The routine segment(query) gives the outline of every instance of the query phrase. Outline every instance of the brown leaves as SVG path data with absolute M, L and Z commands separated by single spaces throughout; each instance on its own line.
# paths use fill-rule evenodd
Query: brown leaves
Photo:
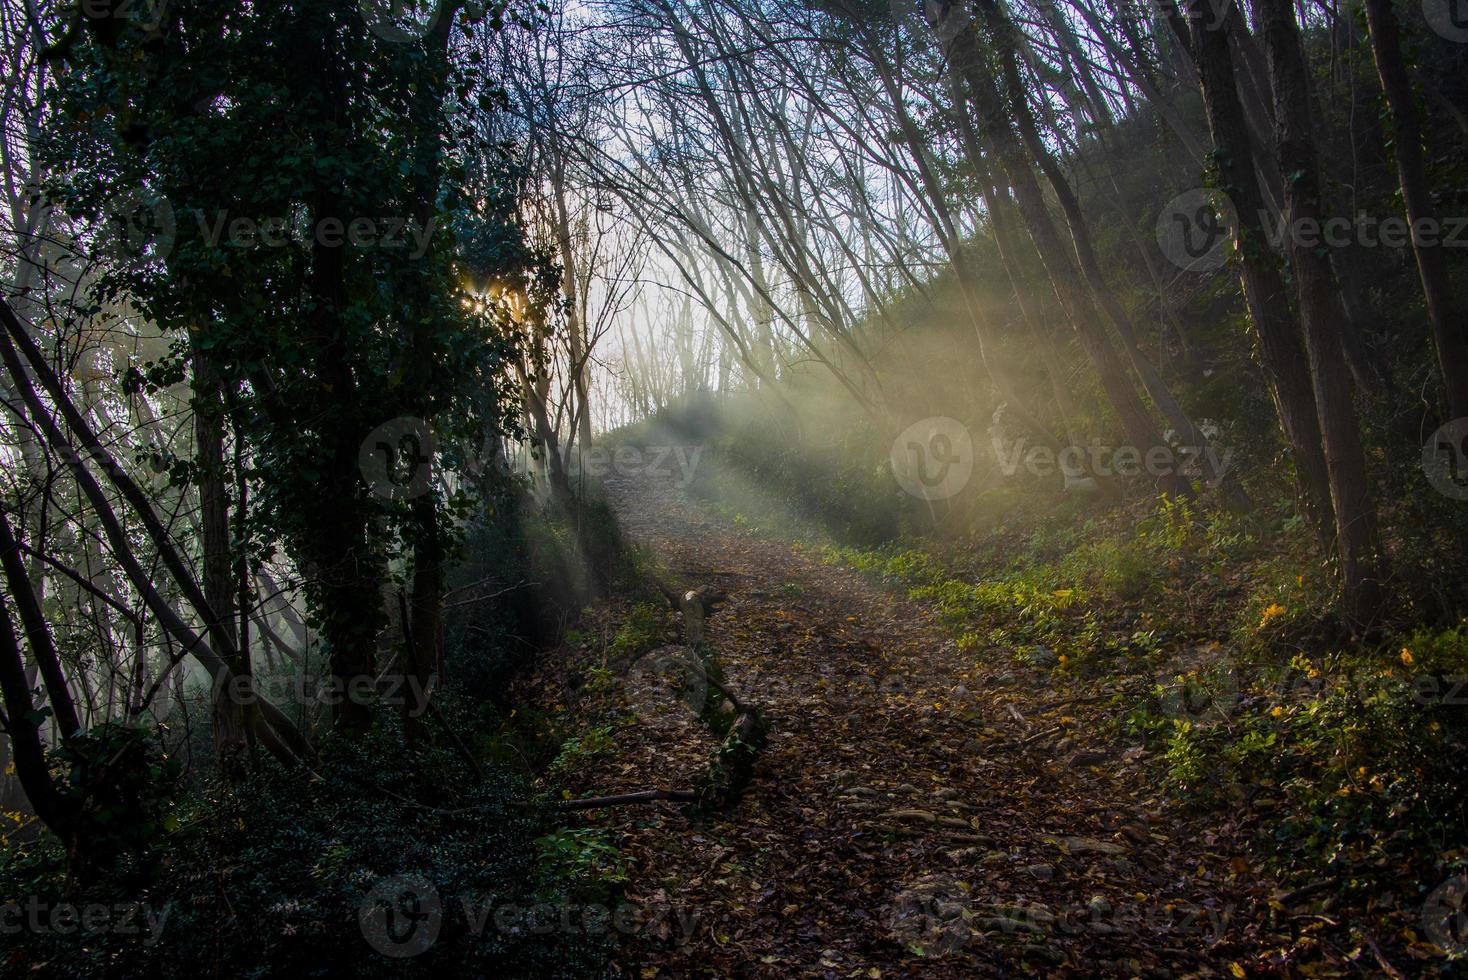
M 1005 657 L 986 667 L 958 648 L 928 610 L 776 541 L 689 521 L 685 502 L 627 483 L 617 506 L 633 534 L 672 568 L 714 570 L 727 599 L 704 626 L 732 687 L 763 708 L 777 727 L 760 758 L 754 787 L 733 811 L 693 828 L 673 811 L 607 814 L 637 866 L 632 887 L 662 886 L 676 905 L 698 909 L 703 924 L 698 941 L 682 945 L 644 937 L 623 958 L 658 976 L 936 976 L 1051 973 L 1143 975 L 1160 967 L 1215 976 L 1223 959 L 1211 948 L 1222 936 L 1232 959 L 1251 965 L 1265 954 L 1272 914 L 1259 897 L 1270 892 L 1219 832 L 1204 851 L 1202 832 L 1159 832 L 1180 823 L 1143 775 L 1143 754 L 1112 740 L 1104 688 L 1047 671 L 1016 672 Z M 682 761 L 689 732 L 635 726 L 620 732 L 617 757 L 594 760 L 578 777 L 587 793 L 655 783 L 673 760 Z M 1214 927 L 1197 909 L 1237 908 Z

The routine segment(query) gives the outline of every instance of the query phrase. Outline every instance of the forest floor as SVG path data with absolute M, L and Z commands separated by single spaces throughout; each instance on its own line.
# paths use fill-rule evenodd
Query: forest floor
M 609 480 L 608 493 L 628 535 L 686 587 L 712 583 L 729 596 L 707 623 L 706 636 L 734 693 L 761 708 L 772 729 L 747 795 L 727 813 L 691 822 L 677 805 L 626 806 L 577 814 L 579 823 L 607 831 L 629 863 L 624 901 L 670 911 L 621 952 L 629 976 L 827 977 L 1043 975 L 1108 976 L 1383 975 L 1379 950 L 1333 946 L 1336 918 L 1292 907 L 1299 904 L 1247 854 L 1244 831 L 1226 819 L 1184 811 L 1165 795 L 1143 748 L 1107 724 L 1105 683 L 1068 680 L 1040 668 L 1018 676 L 1011 662 L 987 666 L 960 650 L 930 610 L 795 546 L 733 526 L 667 484 L 638 479 Z M 719 743 L 685 710 L 647 710 L 617 722 L 614 747 L 579 764 L 568 790 L 578 796 L 693 785 Z M 533 685 L 545 700 L 574 702 L 573 662 L 548 667 Z

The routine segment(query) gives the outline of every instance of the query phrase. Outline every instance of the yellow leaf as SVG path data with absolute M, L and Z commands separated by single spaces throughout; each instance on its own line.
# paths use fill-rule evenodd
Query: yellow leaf
M 1237 978 L 1245 978 L 1247 974 L 1244 968 L 1237 962 L 1230 962 L 1229 967 L 1230 973 Z
M 1402 664 L 1410 666 L 1415 661 L 1409 649 L 1404 647 L 1401 652 L 1400 656 Z

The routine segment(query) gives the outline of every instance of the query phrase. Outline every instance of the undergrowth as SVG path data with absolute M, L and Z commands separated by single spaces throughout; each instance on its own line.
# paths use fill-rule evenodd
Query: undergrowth
M 1036 671 L 1042 676 L 1103 681 L 1123 693 L 1116 733 L 1142 740 L 1153 749 L 1160 777 L 1178 801 L 1189 807 L 1240 810 L 1253 816 L 1259 850 L 1282 875 L 1308 878 L 1329 875 L 1349 891 L 1416 869 L 1428 877 L 1453 871 L 1468 841 L 1463 788 L 1468 782 L 1468 622 L 1460 621 L 1363 638 L 1351 636 L 1334 617 L 1326 570 L 1297 556 L 1310 553 L 1301 522 L 1255 523 L 1190 501 L 1163 497 L 1151 509 L 1075 515 L 1073 522 L 1014 523 L 943 549 L 913 538 L 877 549 L 816 545 L 821 560 L 851 568 L 934 609 L 964 651 L 991 665 Z

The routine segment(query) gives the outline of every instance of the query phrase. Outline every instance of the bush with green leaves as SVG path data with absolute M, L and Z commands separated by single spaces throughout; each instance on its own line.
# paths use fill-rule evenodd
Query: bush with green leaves
M 585 901 L 586 871 L 536 842 L 558 832 L 546 813 L 518 802 L 531 796 L 526 780 L 506 769 L 491 768 L 482 781 L 447 747 L 406 752 L 395 726 L 387 723 L 357 740 L 334 740 L 315 769 L 262 771 L 236 787 L 212 786 L 179 806 L 176 825 L 160 836 L 160 872 L 145 883 L 105 875 L 81 888 L 65 879 L 65 854 L 49 839 L 5 852 L 0 868 L 4 894 L 72 905 L 138 903 L 167 914 L 159 939 L 101 931 L 78 943 L 76 934 L 23 931 L 9 938 L 11 962 L 45 963 L 48 976 L 152 977 L 212 973 L 234 976 L 385 976 L 491 975 L 574 977 L 599 975 L 609 938 L 557 930 L 542 932 L 502 928 L 482 910 L 507 904 L 528 906 Z M 428 882 L 442 919 L 436 940 L 417 956 L 386 957 L 366 940 L 361 917 L 374 887 L 396 876 Z M 465 724 L 467 713 L 446 701 L 443 711 L 450 724 Z

